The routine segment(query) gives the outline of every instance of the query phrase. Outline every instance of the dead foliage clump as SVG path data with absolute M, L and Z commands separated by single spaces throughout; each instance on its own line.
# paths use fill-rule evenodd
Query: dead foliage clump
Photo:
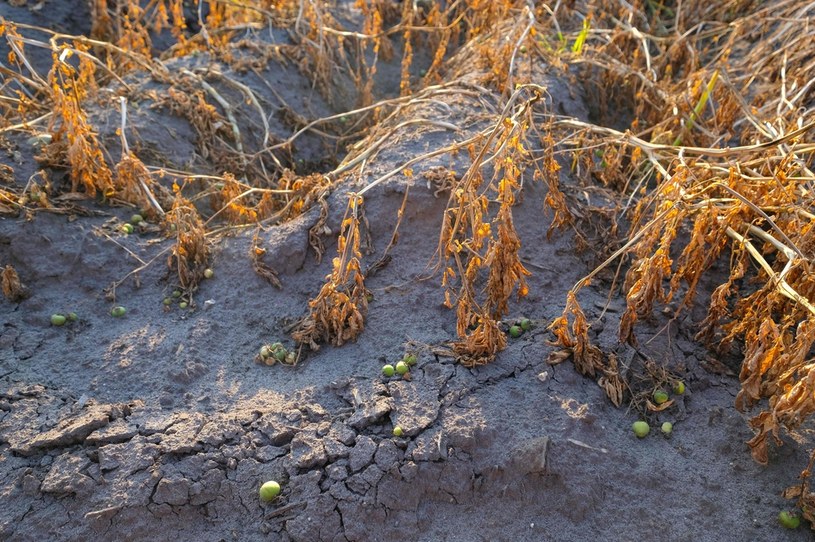
M 581 67 L 590 91 L 597 89 L 599 124 L 549 117 L 555 130 L 566 130 L 562 143 L 582 142 L 573 153 L 595 179 L 627 201 L 622 214 L 630 226 L 628 240 L 600 268 L 622 259 L 627 269 L 621 289 L 627 304 L 619 328 L 619 341 L 637 345 L 637 322 L 650 318 L 657 306 L 673 305 L 673 315 L 696 304 L 698 287 L 716 264 L 729 261 L 730 275 L 714 289 L 697 338 L 722 355 L 738 346 L 744 356 L 739 376 L 742 386 L 735 403 L 738 410 L 759 409 L 749 423 L 756 433 L 749 443 L 755 461 L 767 463 L 770 443 L 781 444 L 780 431 L 797 429 L 815 410 L 815 365 L 811 356 L 815 335 L 815 284 L 812 279 L 812 238 L 813 128 L 815 65 L 811 60 L 813 6 L 797 3 L 689 2 L 672 9 L 652 3 L 642 9 L 601 1 L 572 6 L 558 22 L 565 27 L 582 28 L 566 59 L 571 65 Z M 576 301 L 577 292 L 599 273 L 597 269 L 570 291 L 563 316 L 552 325 L 561 345 L 571 349 L 578 369 L 587 374 L 609 368 L 611 361 L 591 346 L 585 316 Z M 629 119 L 625 132 L 601 123 L 621 123 L 610 112 L 624 111 Z M 554 42 L 544 37 L 537 43 L 546 55 L 554 54 Z
M 100 144 L 92 128 L 82 107 L 82 102 L 96 86 L 94 78 L 95 65 L 84 56 L 80 56 L 78 70 L 67 61 L 74 54 L 71 48 L 63 47 L 53 52 L 53 66 L 49 76 L 49 85 L 54 106 L 54 114 L 49 125 L 51 140 L 40 158 L 46 165 L 67 167 L 72 182 L 71 191 L 76 193 L 81 186 L 89 196 L 93 197 L 100 192 L 103 198 L 110 198 L 116 194 L 112 172 L 107 164 Z M 86 51 L 87 47 L 78 43 L 73 46 L 80 51 Z
M 463 363 L 470 365 L 488 362 L 506 346 L 506 336 L 499 326 L 500 319 L 509 312 L 508 301 L 516 290 L 519 298 L 529 293 L 525 278 L 529 273 L 519 259 L 520 240 L 514 227 L 512 211 L 520 185 L 521 164 L 527 159 L 524 144 L 532 107 L 539 96 L 533 96 L 504 118 L 477 148 L 470 147 L 472 162 L 468 170 L 451 189 L 447 210 L 444 215 L 439 247 L 443 269 L 442 283 L 445 290 L 445 304 L 450 308 L 456 305 L 458 341 L 452 347 Z M 489 153 L 492 164 L 492 175 L 488 181 L 483 177 Z M 480 300 L 477 292 L 485 282 L 485 298 Z M 511 111 L 511 101 L 505 111 Z M 492 205 L 490 196 L 495 198 Z
M 351 193 L 345 216 L 342 222 L 338 245 L 338 256 L 332 260 L 332 271 L 326 278 L 326 282 L 316 297 L 309 301 L 310 313 L 301 323 L 292 335 L 297 342 L 307 344 L 314 350 L 319 349 L 319 343 L 328 343 L 338 346 L 355 339 L 364 329 L 364 321 L 368 306 L 368 292 L 364 285 L 364 278 L 360 262 L 362 255 L 360 250 L 361 238 L 360 226 L 363 198 Z
M 203 221 L 193 205 L 180 194 L 180 188 L 176 185 L 174 189 L 176 196 L 172 209 L 166 214 L 164 226 L 175 238 L 175 244 L 168 259 L 168 267 L 177 277 L 179 286 L 191 295 L 196 289 L 198 284 L 204 277 L 204 272 L 208 265 L 209 259 L 209 248 L 207 243 Z
M 0 272 L 0 284 L 3 294 L 9 301 L 16 302 L 22 301 L 24 299 L 28 296 L 28 290 L 21 282 L 18 274 L 12 265 L 6 265 Z

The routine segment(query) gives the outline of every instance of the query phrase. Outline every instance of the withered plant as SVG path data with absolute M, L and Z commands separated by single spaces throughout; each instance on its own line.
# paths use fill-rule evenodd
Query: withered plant
M 63 165 L 68 167 L 72 185 L 72 191 L 77 192 L 81 186 L 91 198 L 100 192 L 104 199 L 112 197 L 116 192 L 113 179 L 113 174 L 106 162 L 99 142 L 82 107 L 82 102 L 96 86 L 94 78 L 95 65 L 84 56 L 79 57 L 79 67 L 75 68 L 68 60 L 73 56 L 73 50 L 64 46 L 53 52 L 53 66 L 48 76 L 54 109 L 54 114 L 48 128 L 52 135 L 51 141 L 44 150 L 42 160 L 51 165 Z M 75 43 L 73 48 L 82 51 L 87 51 L 88 47 L 80 43 Z
M 165 227 L 175 238 L 175 242 L 168 260 L 168 266 L 172 272 L 176 274 L 180 286 L 191 295 L 196 289 L 198 284 L 204 277 L 204 270 L 208 267 L 209 253 L 203 221 L 194 206 L 181 195 L 181 187 L 174 185 L 175 198 L 173 207 L 165 216 Z
M 463 363 L 470 365 L 488 362 L 506 346 L 506 336 L 499 326 L 500 319 L 509 312 L 508 301 L 515 290 L 520 298 L 528 293 L 525 277 L 529 273 L 519 259 L 520 240 L 514 227 L 512 212 L 526 156 L 524 141 L 531 116 L 531 106 L 539 98 L 535 95 L 518 107 L 513 115 L 504 115 L 478 149 L 471 147 L 472 164 L 452 189 L 444 217 L 439 246 L 443 269 L 442 284 L 445 289 L 445 304 L 449 307 L 456 305 L 458 341 L 452 345 Z M 490 180 L 486 182 L 483 173 L 488 165 L 488 155 L 493 168 Z M 505 110 L 511 110 L 512 99 Z M 489 201 L 492 194 L 495 198 L 494 202 Z
M 756 433 L 749 443 L 755 461 L 767 463 L 770 443 L 781 444 L 781 429 L 794 430 L 815 411 L 815 365 L 811 354 L 815 336 L 815 283 L 812 279 L 813 231 L 812 196 L 813 131 L 811 90 L 815 75 L 810 48 L 815 30 L 799 22 L 812 16 L 812 6 L 790 3 L 684 3 L 669 17 L 662 10 L 631 10 L 602 1 L 564 11 L 559 24 L 576 29 L 578 20 L 592 16 L 590 29 L 577 56 L 565 60 L 584 67 L 589 90 L 598 89 L 599 119 L 618 122 L 608 111 L 629 109 L 630 128 L 626 132 L 569 119 L 539 118 L 562 136 L 561 142 L 582 140 L 584 148 L 599 148 L 596 159 L 583 149 L 573 161 L 626 200 L 625 215 L 631 230 L 624 245 L 569 292 L 564 313 L 552 325 L 560 344 L 571 351 L 578 370 L 590 375 L 611 370 L 612 360 L 589 342 L 587 319 L 577 301 L 577 293 L 604 268 L 622 258 L 627 269 L 622 290 L 627 304 L 619 328 L 620 341 L 636 345 L 637 322 L 650 317 L 657 306 L 671 304 L 674 317 L 694 304 L 701 284 L 712 288 L 707 317 L 701 322 L 697 338 L 722 355 L 732 354 L 735 346 L 743 355 L 739 376 L 742 385 L 734 406 L 741 410 L 759 409 L 749 423 Z M 710 270 L 721 260 L 729 261 L 730 273 L 721 284 L 709 284 Z M 806 518 L 813 518 L 812 497 L 805 489 L 797 493 Z M 614 401 L 617 391 L 605 388 Z
M 332 272 L 326 276 L 326 282 L 316 297 L 308 302 L 311 312 L 301 323 L 293 334 L 293 338 L 300 343 L 308 344 L 314 350 L 319 349 L 319 343 L 328 343 L 338 346 L 355 339 L 364 329 L 364 321 L 368 306 L 368 292 L 364 285 L 364 278 L 360 263 L 362 256 L 360 249 L 362 236 L 360 228 L 363 201 L 361 197 L 351 193 L 338 240 L 338 256 L 332 260 Z

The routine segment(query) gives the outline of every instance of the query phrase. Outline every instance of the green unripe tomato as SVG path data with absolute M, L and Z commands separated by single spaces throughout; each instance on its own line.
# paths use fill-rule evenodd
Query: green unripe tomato
M 395 374 L 395 370 L 392 364 L 387 364 L 382 367 L 382 372 L 385 377 L 391 377 Z
M 632 429 L 635 434 L 638 438 L 644 438 L 650 433 L 650 428 L 647 422 L 643 421 L 637 421 L 632 424 Z
M 179 303 L 179 308 L 184 309 L 185 309 L 188 307 L 188 303 L 184 301 L 183 301 Z
M 53 314 L 50 319 L 52 325 L 56 326 L 60 326 L 64 325 L 66 321 L 66 317 L 64 315 L 60 314 Z
M 137 225 L 144 221 L 144 218 L 139 214 L 133 214 L 130 220 L 131 224 L 136 225 Z
M 69 312 L 67 316 L 68 321 L 69 321 L 73 322 L 78 320 L 78 316 L 77 313 L 73 312 Z
M 520 322 L 520 326 L 523 331 L 527 331 L 531 329 L 531 321 L 527 318 L 523 318 Z
M 396 365 L 395 370 L 399 375 L 403 375 L 407 373 L 409 369 L 408 365 L 403 361 L 399 361 Z
M 518 338 L 522 334 L 522 330 L 520 326 L 514 325 L 509 328 L 509 333 L 512 338 Z
M 286 348 L 281 348 L 274 351 L 274 356 L 276 360 L 280 362 L 284 362 L 288 353 L 285 349 Z
M 122 306 L 116 306 L 111 309 L 111 315 L 115 317 L 120 317 L 124 316 L 126 312 L 126 308 Z
M 214 275 L 214 271 L 210 268 L 206 268 L 203 273 L 204 278 L 209 279 L 211 279 Z
M 262 502 L 269 502 L 273 500 L 280 494 L 281 490 L 280 484 L 275 481 L 267 481 L 260 487 L 259 492 L 259 496 Z
M 674 385 L 673 390 L 675 394 L 680 395 L 684 394 L 685 390 L 685 385 L 683 381 L 679 381 Z
M 393 435 L 396 437 L 402 437 L 404 433 L 402 428 L 399 426 L 395 426 L 393 429 Z
M 417 357 L 412 354 L 408 354 L 410 355 L 405 356 L 404 361 L 408 366 L 412 366 L 416 365 L 417 361 Z
M 786 528 L 791 529 L 796 529 L 800 524 L 800 518 L 797 514 L 791 513 L 788 511 L 784 510 L 779 513 L 778 518 L 779 523 Z
M 180 298 L 182 294 L 183 293 L 179 290 L 174 290 L 172 294 L 172 297 L 175 298 Z
M 653 393 L 653 397 L 654 401 L 658 406 L 668 401 L 669 397 L 667 393 L 663 390 L 659 389 Z
M 127 223 L 122 226 L 122 231 L 126 234 L 132 234 L 134 231 L 133 225 L 128 223 Z
M 265 359 L 271 356 L 271 351 L 268 346 L 265 345 L 261 347 L 260 352 L 260 356 Z
M 172 304 L 172 298 L 168 297 L 167 297 L 163 299 L 163 304 L 166 306 L 168 306 Z
M 661 430 L 664 435 L 669 436 L 672 432 L 672 430 L 673 426 L 671 422 L 664 422 L 661 426 Z

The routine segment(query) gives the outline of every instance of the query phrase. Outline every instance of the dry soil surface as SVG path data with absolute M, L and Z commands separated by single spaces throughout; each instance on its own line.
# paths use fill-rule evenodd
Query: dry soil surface
M 0 263 L 13 265 L 32 294 L 25 301 L 0 305 L 0 540 L 126 540 L 437 541 L 640 540 L 723 541 L 812 539 L 807 529 L 785 531 L 776 524 L 777 511 L 790 505 L 779 496 L 806 464 L 813 433 L 804 429 L 775 453 L 766 468 L 752 462 L 745 442 L 751 435 L 744 416 L 732 408 L 739 380 L 723 366 L 711 372 L 708 352 L 691 340 L 702 309 L 670 324 L 660 313 L 639 327 L 640 352 L 616 344 L 616 331 L 623 302 L 607 298 L 606 284 L 582 290 L 581 297 L 597 343 L 633 369 L 646 355 L 682 375 L 688 390 L 658 419 L 675 423 L 670 438 L 653 428 L 647 439 L 637 439 L 630 429 L 637 415 L 612 405 L 595 382 L 577 374 L 570 362 L 549 366 L 548 324 L 561 313 L 567 290 L 597 263 L 589 251 L 579 254 L 569 231 L 546 239 L 550 218 L 542 207 L 546 189 L 528 178 L 514 216 L 523 242 L 522 256 L 531 271 L 529 296 L 512 304 L 513 318 L 529 317 L 534 325 L 488 365 L 469 369 L 436 352 L 455 337 L 455 313 L 443 307 L 440 277 L 432 269 L 447 194 L 423 175 L 439 166 L 462 169 L 463 158 L 440 157 L 415 167 L 412 179 L 397 175 L 369 193 L 365 205 L 371 242 L 364 266 L 376 261 L 389 241 L 404 194 L 411 187 L 404 219 L 390 263 L 365 281 L 373 295 L 364 332 L 356 342 L 311 353 L 296 366 L 265 366 L 254 361 L 260 345 L 278 340 L 293 348 L 287 330 L 301 317 L 329 271 L 337 236 L 325 235 L 326 257 L 318 263 L 308 241 L 308 230 L 319 219 L 316 207 L 293 221 L 261 231 L 268 262 L 278 270 L 283 289 L 275 289 L 254 273 L 249 258 L 251 232 L 221 237 L 213 247 L 213 278 L 204 281 L 187 310 L 161 304 L 176 286 L 164 263 L 169 242 L 146 230 L 123 236 L 118 227 L 134 210 L 79 202 L 88 216 L 39 213 L 31 218 L 0 216 Z M 482 114 L 497 103 L 493 96 L 460 93 L 408 108 L 404 118 L 436 118 L 461 127 L 459 133 L 431 125 L 401 129 L 383 148 L 375 161 L 348 178 L 330 197 L 328 229 L 337 233 L 348 194 L 421 152 L 464 139 L 484 127 Z M 131 113 L 144 147 L 172 164 L 195 161 L 192 130 L 184 122 L 143 104 Z M 550 91 L 543 107 L 580 118 L 588 117 L 580 91 L 541 69 L 540 80 Z M 290 104 L 311 103 L 311 119 L 333 109 L 310 93 L 308 81 L 293 70 L 272 83 Z M 23 185 L 36 168 L 31 147 L 22 136 L 4 160 L 15 168 L 15 182 Z M 409 380 L 382 377 L 381 365 L 398 361 L 408 352 L 418 356 Z M 96 112 L 99 130 L 115 151 L 118 112 Z M 271 504 L 258 500 L 258 486 L 271 478 L 280 482 L 283 493 Z M 118 286 L 114 304 L 105 289 L 154 257 L 157 261 Z M 50 326 L 51 313 L 75 311 L 80 319 L 61 327 Z M 576 199 L 586 192 L 563 168 L 564 191 Z M 31 14 L 3 3 L 1 15 L 23 17 Z M 127 307 L 124 318 L 110 316 L 113 304 Z M 603 231 L 589 240 L 598 246 L 606 242 Z

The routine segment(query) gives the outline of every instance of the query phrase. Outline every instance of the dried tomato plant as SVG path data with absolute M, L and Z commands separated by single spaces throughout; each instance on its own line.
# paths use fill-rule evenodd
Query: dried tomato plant
M 300 343 L 308 344 L 314 350 L 319 349 L 319 343 L 328 343 L 338 346 L 355 339 L 363 331 L 368 305 L 368 292 L 364 285 L 364 277 L 360 264 L 362 256 L 360 251 L 361 237 L 360 226 L 363 201 L 361 197 L 351 193 L 338 240 L 338 256 L 332 260 L 332 272 L 326 276 L 326 282 L 316 297 L 309 301 L 310 315 L 305 318 L 293 334 L 293 338 Z
M 168 268 L 177 275 L 179 285 L 190 294 L 195 291 L 199 282 L 204 278 L 204 270 L 208 267 L 209 253 L 203 221 L 193 205 L 181 195 L 181 187 L 174 185 L 175 199 L 172 209 L 166 214 L 165 221 L 166 228 L 175 236 L 175 242 L 168 260 Z
M 815 78 L 815 65 L 808 61 L 815 31 L 798 21 L 812 15 L 812 6 L 786 4 L 688 3 L 672 18 L 659 11 L 637 11 L 638 24 L 653 30 L 636 32 L 620 21 L 619 7 L 600 0 L 564 13 L 560 25 L 577 28 L 570 14 L 584 20 L 592 15 L 591 29 L 578 57 L 565 60 L 584 67 L 590 89 L 597 89 L 598 118 L 611 121 L 610 112 L 630 103 L 629 132 L 567 119 L 546 118 L 555 130 L 576 130 L 600 149 L 597 159 L 583 154 L 574 160 L 608 188 L 622 192 L 631 205 L 625 217 L 631 226 L 628 241 L 601 266 L 623 257 L 628 265 L 623 288 L 626 304 L 619 331 L 619 341 L 636 344 L 637 322 L 650 316 L 656 307 L 674 302 L 675 314 L 695 304 L 700 285 L 715 264 L 729 257 L 730 274 L 722 284 L 714 284 L 706 318 L 701 322 L 697 338 L 723 354 L 738 346 L 743 354 L 736 407 L 741 410 L 759 408 L 749 423 L 756 433 L 749 443 L 755 461 L 767 463 L 771 442 L 779 446 L 781 429 L 794 430 L 815 411 L 815 375 L 812 352 L 815 335 L 815 290 L 810 263 L 813 255 L 812 164 L 815 147 L 811 144 L 813 103 L 807 90 Z M 572 351 L 577 369 L 587 374 L 610 370 L 610 361 L 590 343 L 585 318 L 575 296 L 599 272 L 598 268 L 569 292 L 564 313 L 552 326 L 560 345 Z M 708 24 L 717 28 L 705 37 L 685 31 Z M 753 31 L 766 16 L 773 20 L 758 39 Z M 662 31 L 682 38 L 662 41 Z
M 470 365 L 486 363 L 506 346 L 506 336 L 499 326 L 500 319 L 508 313 L 508 300 L 515 291 L 520 298 L 528 294 L 528 289 L 525 278 L 529 273 L 519 259 L 520 240 L 514 227 L 512 209 L 520 184 L 521 168 L 526 158 L 524 144 L 532 105 L 539 97 L 533 96 L 520 106 L 512 116 L 504 117 L 482 144 L 480 151 L 471 148 L 472 164 L 453 188 L 443 220 L 439 246 L 443 269 L 442 284 L 445 289 L 445 306 L 456 307 L 458 340 L 452 346 L 463 364 Z M 491 179 L 485 183 L 484 172 L 487 166 L 487 154 L 491 151 L 492 171 Z M 479 288 L 484 288 L 484 296 L 479 295 Z M 495 201 L 491 203 L 489 195 L 494 195 Z
M 78 70 L 67 61 L 74 55 L 73 50 L 87 51 L 87 47 L 77 42 L 72 49 L 64 46 L 53 52 L 53 66 L 49 76 L 49 84 L 54 105 L 54 114 L 49 126 L 52 136 L 51 141 L 44 151 L 42 159 L 52 165 L 65 164 L 69 169 L 73 192 L 77 192 L 81 186 L 89 196 L 94 196 L 100 192 L 104 199 L 112 197 L 116 193 L 112 172 L 106 162 L 100 144 L 82 107 L 82 102 L 96 86 L 94 78 L 95 66 L 86 56 L 80 56 Z

